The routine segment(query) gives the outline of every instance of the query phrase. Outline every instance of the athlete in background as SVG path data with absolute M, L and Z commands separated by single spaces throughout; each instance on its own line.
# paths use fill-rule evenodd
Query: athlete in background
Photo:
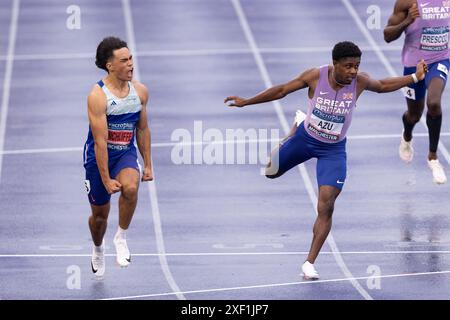
M 433 181 L 438 184 L 444 184 L 447 180 L 443 167 L 438 160 L 437 151 L 440 135 L 442 116 L 441 99 L 447 80 L 450 65 L 449 36 L 450 12 L 450 0 L 397 0 L 392 14 L 384 31 L 384 40 L 389 43 L 399 38 L 405 32 L 405 38 L 402 56 L 402 61 L 404 68 L 404 74 L 410 74 L 416 71 L 416 65 L 421 59 L 425 60 L 429 70 L 424 80 L 409 85 L 406 91 L 407 110 L 402 117 L 404 128 L 399 148 L 399 154 L 401 159 L 408 163 L 412 161 L 414 152 L 412 144 L 412 134 L 414 126 L 420 119 L 424 110 L 425 98 L 427 107 L 426 122 L 428 128 L 429 138 L 428 166 L 432 171 Z

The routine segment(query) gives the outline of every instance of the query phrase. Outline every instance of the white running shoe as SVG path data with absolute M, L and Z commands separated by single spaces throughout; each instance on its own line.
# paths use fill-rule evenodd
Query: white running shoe
M 408 142 L 404 140 L 403 134 L 402 133 L 399 149 L 399 155 L 401 159 L 407 163 L 409 163 L 412 161 L 414 153 L 414 150 L 412 146 L 412 140 L 411 140 Z
M 93 251 L 91 259 L 91 266 L 92 270 L 96 277 L 103 277 L 103 276 L 105 272 L 105 253 L 104 244 L 102 244 L 102 250 L 98 253 L 94 245 L 93 250 Z
M 131 256 L 127 245 L 126 239 L 121 238 L 116 236 L 113 241 L 115 246 L 116 252 L 116 260 L 120 267 L 126 267 L 130 264 L 131 260 Z
M 447 182 L 447 178 L 443 169 L 443 168 L 438 159 L 434 160 L 427 160 L 429 168 L 432 170 L 433 178 L 433 182 L 437 184 L 443 184 Z
M 305 262 L 302 266 L 303 275 L 304 279 L 309 280 L 315 280 L 319 279 L 319 275 L 317 271 L 315 270 L 314 265 L 307 261 L 305 261 Z
M 307 115 L 300 110 L 297 110 L 296 113 L 295 119 L 295 123 L 297 127 L 305 120 L 306 116 Z

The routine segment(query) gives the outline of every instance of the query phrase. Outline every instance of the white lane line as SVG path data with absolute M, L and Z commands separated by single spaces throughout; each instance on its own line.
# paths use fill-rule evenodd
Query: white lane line
M 241 49 L 216 49 L 170 50 L 138 51 L 133 54 L 136 57 L 172 57 L 195 56 L 233 55 L 240 54 L 252 54 L 251 50 L 246 48 Z M 17 61 L 44 60 L 61 60 L 84 59 L 92 59 L 96 57 L 91 53 L 68 53 L 34 54 L 29 54 L 15 55 L 13 59 Z M 332 48 L 330 47 L 298 47 L 296 48 L 260 48 L 260 53 L 325 53 L 329 54 Z M 386 46 L 381 48 L 384 51 L 401 51 L 402 47 L 396 46 Z M 361 47 L 362 50 L 367 51 L 373 51 L 372 47 Z M 0 55 L 0 61 L 7 60 L 8 55 Z
M 155 232 L 157 249 L 159 254 L 159 259 L 162 270 L 167 282 L 172 290 L 174 291 L 178 299 L 185 300 L 183 293 L 182 294 L 170 270 L 166 255 L 160 215 L 155 178 L 153 181 L 147 182 L 149 194 L 151 202 L 154 230 Z M 136 47 L 135 36 L 133 19 L 131 10 L 129 0 L 122 0 L 122 4 L 125 20 L 128 43 L 130 51 L 135 53 Z M 135 77 L 138 81 L 140 78 L 140 74 L 137 56 L 134 59 L 134 71 Z
M 389 74 L 394 77 L 399 76 L 386 56 L 374 39 L 359 16 L 357 12 L 352 4 L 349 0 L 341 0 L 344 5 L 347 9 L 349 13 L 352 17 L 360 30 L 363 34 L 380 60 L 385 67 Z M 438 147 L 439 150 L 446 160 L 449 165 L 450 163 L 450 155 L 447 149 L 444 144 L 440 140 Z M 428 128 L 424 117 L 423 115 L 420 121 L 426 129 Z
M 180 257 L 218 256 L 267 256 L 290 255 L 307 255 L 308 251 L 303 251 L 293 252 L 287 251 L 285 252 L 202 252 L 194 253 L 196 252 L 178 253 L 133 253 L 133 256 L 150 257 L 155 257 L 163 255 L 167 256 Z M 412 250 L 406 251 L 355 251 L 339 252 L 344 255 L 376 255 L 383 254 L 381 255 L 414 254 L 450 254 L 450 250 Z M 90 257 L 92 254 L 0 254 L 0 258 L 63 258 L 86 257 Z M 333 251 L 322 251 L 320 255 L 333 255 Z M 115 254 L 105 254 L 105 256 L 115 257 Z
M 0 152 L 0 154 L 7 155 L 29 154 L 50 153 L 77 152 L 81 152 L 84 148 L 80 147 L 66 147 L 64 148 L 54 148 L 32 149 L 5 150 Z M 278 141 L 278 139 L 261 139 L 257 140 L 253 139 L 247 140 L 216 140 L 206 143 L 211 145 L 224 144 L 239 144 L 262 143 L 268 143 Z M 383 139 L 399 139 L 400 134 L 370 134 L 366 135 L 355 135 L 347 136 L 347 140 L 367 140 L 376 139 L 374 140 Z M 195 141 L 191 142 L 181 142 L 152 143 L 152 148 L 159 148 L 179 146 L 190 146 L 205 145 L 205 142 L 199 141 Z M 414 138 L 428 138 L 428 133 L 415 133 Z M 443 132 L 440 136 L 450 136 L 450 132 Z
M 197 290 L 187 291 L 181 292 L 184 294 L 192 294 L 207 293 L 229 291 L 247 290 L 254 289 L 268 288 L 292 286 L 307 285 L 314 285 L 324 283 L 332 283 L 373 279 L 381 279 L 396 278 L 407 277 L 426 276 L 441 275 L 450 274 L 450 269 L 445 271 L 411 273 L 397 274 L 374 276 L 370 276 L 347 278 L 330 279 L 311 281 L 277 283 L 261 285 L 244 286 L 224 288 L 220 288 Z M 140 295 L 130 296 L 126 296 L 103 299 L 101 300 L 117 300 L 146 298 L 168 296 L 175 295 L 171 292 L 169 293 L 160 293 Z
M 6 129 L 6 125 L 8 113 L 12 74 L 13 70 L 13 62 L 15 47 L 18 21 L 20 2 L 19 0 L 14 0 L 12 4 L 11 20 L 10 23 L 9 34 L 8 49 L 6 59 L 6 65 L 3 83 L 3 90 L 1 106 L 0 117 L 0 152 L 2 152 L 4 148 Z M 0 184 L 1 182 L 3 162 L 3 153 L 0 153 Z
M 280 48 L 259 48 L 259 51 L 264 54 L 267 53 L 325 53 L 329 55 L 332 49 L 332 46 L 328 47 L 314 47 Z M 396 46 L 384 46 L 386 47 L 381 48 L 386 51 L 401 51 L 403 47 L 399 46 L 395 47 Z M 370 47 L 364 47 L 364 46 L 360 48 L 365 51 L 372 51 L 374 50 Z
M 65 148 L 53 148 L 33 149 L 26 149 L 12 150 L 8 150 L 0 151 L 1 156 L 2 155 L 6 155 L 25 154 L 32 154 L 49 153 L 53 153 L 74 152 L 79 152 L 83 151 L 83 147 L 67 147 Z
M 257 65 L 265 84 L 266 88 L 273 86 L 268 73 L 268 72 L 249 25 L 241 4 L 239 0 L 230 0 L 232 3 L 239 18 L 240 23 L 250 47 L 251 48 Z M 349 278 L 351 283 L 354 287 L 365 299 L 372 300 L 372 298 L 366 290 L 361 286 L 357 280 L 352 279 L 353 276 L 343 260 L 340 254 L 331 232 L 327 237 L 327 241 L 334 253 L 334 256 L 338 265 L 348 279 Z M 303 163 L 302 165 L 298 166 L 312 204 L 317 215 L 317 198 L 309 176 Z M 283 129 L 286 134 L 290 131 L 290 127 L 279 102 L 274 100 L 273 104 Z
M 272 82 L 270 78 L 269 74 L 264 61 L 255 40 L 252 32 L 249 26 L 247 19 L 239 1 L 234 0 L 230 0 L 234 8 L 239 19 L 239 21 L 252 53 L 259 70 L 262 78 L 266 87 L 267 88 L 272 87 Z M 290 126 L 285 116 L 279 101 L 274 101 L 273 105 L 277 114 L 282 127 L 286 134 L 290 131 Z
M 23 61 L 56 60 L 63 60 L 84 59 L 94 59 L 95 57 L 96 56 L 91 53 L 60 53 L 62 54 L 55 53 L 52 53 L 48 54 L 19 54 L 14 56 L 14 61 Z M 6 56 L 0 56 L 0 60 L 5 60 Z

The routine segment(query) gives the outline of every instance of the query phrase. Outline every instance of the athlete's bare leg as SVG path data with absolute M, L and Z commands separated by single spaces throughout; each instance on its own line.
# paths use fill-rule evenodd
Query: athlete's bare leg
M 127 230 L 131 222 L 137 203 L 139 182 L 140 174 L 136 169 L 130 168 L 125 168 L 120 171 L 116 178 L 120 182 L 122 186 L 121 194 L 119 200 L 119 225 L 122 229 Z
M 102 205 L 92 205 L 91 203 L 92 214 L 89 218 L 89 226 L 94 244 L 98 247 L 102 245 L 103 238 L 107 228 L 107 221 L 110 209 L 110 201 L 106 204 Z
M 319 196 L 317 208 L 318 214 L 313 229 L 313 237 L 311 247 L 307 259 L 312 265 L 315 261 L 331 229 L 332 223 L 332 216 L 334 209 L 334 205 L 335 201 L 339 194 L 340 194 L 341 190 L 335 187 L 331 186 L 320 186 L 319 191 Z

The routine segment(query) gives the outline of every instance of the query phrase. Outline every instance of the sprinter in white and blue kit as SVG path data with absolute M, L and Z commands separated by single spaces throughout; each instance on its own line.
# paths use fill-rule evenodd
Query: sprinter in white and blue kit
M 231 101 L 228 106 L 235 107 L 241 107 L 280 99 L 293 92 L 301 89 L 308 88 L 308 105 L 306 118 L 299 120 L 296 116 L 296 121 L 290 133 L 275 151 L 266 169 L 266 177 L 273 179 L 279 177 L 292 168 L 312 158 L 317 158 L 317 180 L 319 191 L 317 208 L 318 214 L 313 230 L 313 237 L 309 253 L 306 260 L 302 266 L 302 272 L 305 279 L 318 279 L 319 275 L 314 266 L 315 261 L 331 229 L 334 204 L 344 185 L 346 177 L 347 160 L 346 147 L 346 134 L 352 119 L 352 114 L 356 106 L 356 102 L 361 93 L 366 90 L 381 93 L 391 92 L 424 79 L 427 71 L 427 66 L 424 61 L 419 61 L 415 72 L 401 77 L 395 77 L 378 80 L 372 79 L 368 74 L 358 72 L 362 53 L 354 43 L 347 41 L 336 43 L 332 51 L 332 64 L 306 70 L 296 78 L 284 84 L 274 86 L 248 99 L 232 96 L 226 98 L 225 103 Z
M 151 138 L 147 120 L 146 106 L 149 98 L 148 90 L 144 85 L 133 79 L 133 59 L 125 41 L 115 37 L 107 37 L 101 41 L 97 48 L 96 57 L 96 66 L 109 73 L 93 87 L 88 97 L 89 132 L 84 148 L 85 185 L 92 212 L 89 218 L 89 226 L 94 244 L 91 262 L 92 270 L 96 276 L 101 277 L 105 274 L 105 247 L 103 239 L 106 231 L 109 212 L 111 194 L 120 192 L 119 205 L 119 226 L 114 238 L 114 243 L 116 251 L 116 260 L 120 267 L 127 267 L 131 261 L 131 255 L 126 242 L 126 232 L 131 222 L 137 203 L 139 181 L 153 181 L 153 175 L 151 157 Z M 139 163 L 135 144 L 135 140 L 144 162 L 143 170 Z

